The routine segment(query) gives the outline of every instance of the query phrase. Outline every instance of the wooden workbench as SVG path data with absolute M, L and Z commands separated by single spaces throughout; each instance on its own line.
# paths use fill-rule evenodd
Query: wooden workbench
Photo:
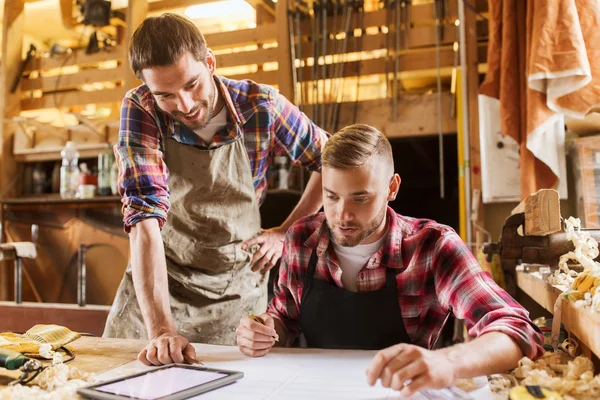
M 75 359 L 69 362 L 69 366 L 78 367 L 81 371 L 98 374 L 135 360 L 138 354 L 147 343 L 147 341 L 139 340 L 120 339 L 91 337 L 82 337 L 71 344 L 74 350 Z M 13 371 L 0 370 L 0 387 L 5 385 L 12 380 L 19 376 L 19 372 Z
M 592 312 L 589 308 L 576 308 L 572 302 L 562 298 L 562 316 L 561 321 L 567 330 L 577 337 L 583 346 L 584 354 L 590 351 L 600 358 L 600 314 Z M 547 310 L 554 314 L 554 305 L 558 296 L 563 293 L 559 288 L 554 287 L 539 277 L 523 271 L 517 270 L 517 283 L 519 288 Z

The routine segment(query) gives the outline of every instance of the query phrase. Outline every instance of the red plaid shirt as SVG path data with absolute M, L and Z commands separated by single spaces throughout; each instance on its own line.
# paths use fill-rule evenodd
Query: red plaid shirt
M 496 284 L 487 272 L 483 272 L 470 250 L 453 229 L 430 220 L 405 217 L 397 214 L 388 206 L 387 215 L 388 231 L 384 243 L 357 275 L 357 292 L 375 291 L 385 285 L 386 268 L 396 268 L 398 272 L 397 279 L 398 299 L 405 327 L 412 343 L 427 348 L 433 348 L 450 313 L 465 321 L 470 337 L 476 337 L 488 332 L 497 331 L 507 334 L 519 345 L 525 356 L 535 359 L 543 353 L 543 338 L 541 332 L 530 320 L 528 312 L 507 293 Z M 321 213 L 298 220 L 289 230 L 285 240 L 278 282 L 275 289 L 275 297 L 270 303 L 267 311 L 282 322 L 286 330 L 289 345 L 299 334 L 299 313 L 304 281 L 312 251 L 317 248 L 318 260 L 314 277 L 343 288 L 338 260 L 330 241 L 330 235 L 323 212 Z

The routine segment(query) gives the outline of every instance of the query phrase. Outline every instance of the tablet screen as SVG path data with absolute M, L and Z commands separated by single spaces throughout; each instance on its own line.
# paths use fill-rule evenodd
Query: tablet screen
M 210 371 L 197 370 L 173 366 L 169 368 L 152 371 L 144 375 L 130 378 L 108 384 L 94 387 L 96 390 L 117 395 L 125 396 L 137 399 L 148 400 L 159 399 L 166 396 L 228 376 L 227 374 Z

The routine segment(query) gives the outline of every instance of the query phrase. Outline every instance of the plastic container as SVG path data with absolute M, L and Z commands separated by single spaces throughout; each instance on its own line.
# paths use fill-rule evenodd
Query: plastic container
M 64 149 L 61 151 L 62 163 L 60 171 L 60 194 L 62 198 L 74 198 L 77 196 L 77 192 L 79 181 L 79 170 L 78 166 L 79 154 L 73 142 L 68 141 Z
M 111 167 L 114 162 L 114 158 L 112 150 L 110 144 L 107 143 L 104 150 L 98 155 L 98 195 L 102 196 L 106 196 L 111 195 Z

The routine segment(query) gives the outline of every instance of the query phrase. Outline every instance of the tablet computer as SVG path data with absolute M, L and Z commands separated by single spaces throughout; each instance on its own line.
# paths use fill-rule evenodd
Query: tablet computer
M 183 364 L 171 364 L 139 373 L 95 384 L 78 389 L 78 394 L 91 399 L 122 400 L 126 399 L 149 400 L 175 400 L 186 399 L 218 388 L 233 383 L 244 376 L 242 372 L 214 369 L 202 366 Z

